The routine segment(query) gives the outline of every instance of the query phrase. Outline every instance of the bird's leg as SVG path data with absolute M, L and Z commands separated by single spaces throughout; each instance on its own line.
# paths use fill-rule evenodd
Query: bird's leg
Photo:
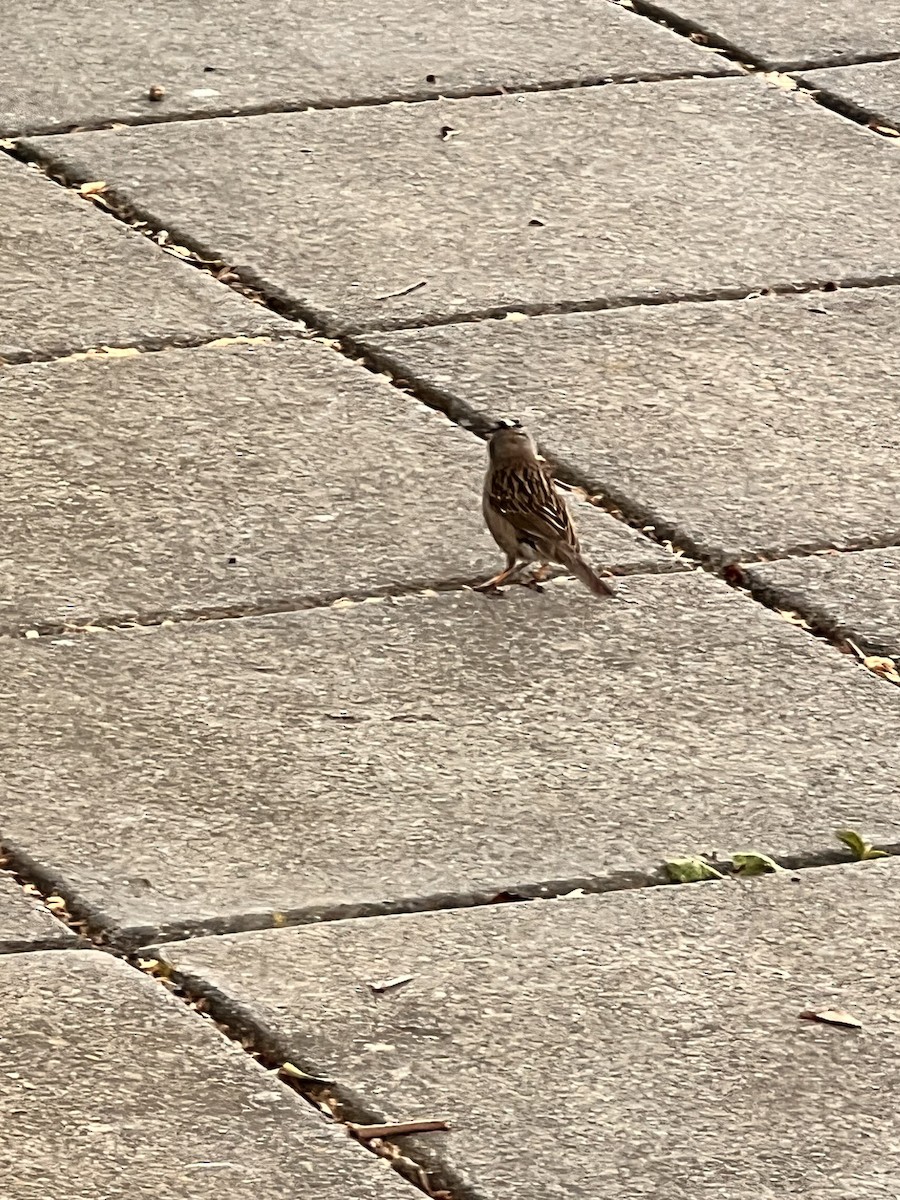
M 536 568 L 528 579 L 523 581 L 523 586 L 531 588 L 535 590 L 542 591 L 540 584 L 546 580 L 551 571 L 551 564 L 544 562 L 539 562 Z
M 545 562 L 539 564 L 532 577 L 534 582 L 540 583 L 546 580 L 550 575 L 552 568 L 552 564 Z
M 475 586 L 474 590 L 483 591 L 488 591 L 498 588 L 515 574 L 520 568 L 517 556 L 507 556 L 507 566 L 500 572 L 489 580 Z

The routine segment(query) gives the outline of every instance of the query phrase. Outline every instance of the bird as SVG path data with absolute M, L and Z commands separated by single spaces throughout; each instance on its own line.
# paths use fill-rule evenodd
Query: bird
M 539 565 L 529 581 L 533 586 L 546 578 L 552 562 L 564 566 L 598 597 L 610 597 L 616 594 L 612 586 L 596 574 L 583 557 L 577 533 L 565 500 L 557 490 L 539 456 L 534 440 L 518 421 L 506 419 L 498 424 L 488 438 L 489 463 L 485 477 L 483 496 L 483 515 L 491 536 L 508 557 L 505 568 L 479 586 L 478 590 L 491 590 L 510 580 L 531 562 Z

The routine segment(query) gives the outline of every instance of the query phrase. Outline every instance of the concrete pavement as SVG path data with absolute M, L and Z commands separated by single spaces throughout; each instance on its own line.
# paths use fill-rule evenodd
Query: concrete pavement
M 897 1194 L 895 1075 L 900 634 L 896 329 L 900 280 L 897 4 L 728 5 L 712 0 L 473 3 L 454 11 L 420 0 L 378 6 L 327 0 L 312 12 L 232 1 L 223 8 L 18 5 L 1 45 L 0 444 L 0 727 L 3 731 L 0 902 L 0 1164 L 10 1200 L 226 1197 L 473 1200 L 743 1196 L 889 1200 Z M 485 597 L 470 587 L 502 564 L 479 516 L 484 431 L 500 416 L 520 416 L 569 487 L 590 560 L 616 576 L 617 599 L 600 603 L 570 579 Z M 667 863 L 701 856 L 719 878 L 675 887 Z M 788 867 L 769 878 L 728 878 L 746 850 Z M 850 829 L 886 857 L 859 863 L 834 831 Z M 404 1123 L 438 1120 L 451 1127 L 406 1135 Z

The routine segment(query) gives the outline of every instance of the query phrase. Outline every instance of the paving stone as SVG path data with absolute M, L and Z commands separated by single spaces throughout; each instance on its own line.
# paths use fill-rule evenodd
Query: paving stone
M 463 1196 L 506 1200 L 511 1177 L 529 1197 L 703 1200 L 731 1196 L 835 1198 L 894 1196 L 900 1160 L 900 1123 L 885 1110 L 883 1097 L 900 1084 L 896 1028 L 899 993 L 893 964 L 899 931 L 900 870 L 896 861 L 817 870 L 773 880 L 638 890 L 611 896 L 339 923 L 169 945 L 161 955 L 199 987 L 254 1024 L 287 1057 L 337 1079 L 353 1105 L 389 1121 L 420 1113 L 450 1118 L 452 1132 L 405 1140 L 424 1161 L 438 1165 Z M 800 1011 L 843 1008 L 864 1023 L 862 1032 L 798 1021 Z M 409 974 L 407 985 L 376 996 L 369 983 Z
M 28 950 L 52 949 L 74 943 L 76 939 L 69 929 L 50 915 L 45 908 L 28 898 L 12 877 L 0 871 L 0 955 Z
M 407 1200 L 415 1192 L 386 1165 L 326 1126 L 303 1100 L 289 1092 L 247 1054 L 149 978 L 114 957 L 93 951 L 67 951 L 0 960 L 0 1009 L 3 1015 L 0 1109 L 4 1131 L 0 1159 L 6 1194 L 18 1200 L 32 1200 L 52 1194 L 71 1200 L 163 1200 L 212 1200 L 224 1195 L 239 1200 L 288 1200 L 314 1196 L 323 1200 Z
M 128 944 L 201 932 L 484 900 L 505 891 L 526 895 L 654 879 L 663 859 L 682 854 L 755 846 L 788 860 L 833 848 L 834 827 L 862 828 L 878 845 L 900 843 L 895 764 L 899 695 L 824 644 L 702 573 L 633 577 L 621 583 L 622 599 L 604 604 L 570 581 L 537 594 L 515 587 L 503 599 L 456 593 L 253 619 L 10 643 L 0 653 L 0 715 L 6 739 L 4 837 L 19 856 Z
M 896 275 L 900 269 L 900 228 L 892 215 L 900 203 L 900 176 L 886 172 L 883 141 L 810 102 L 750 79 L 725 78 L 162 125 L 27 141 L 28 146 L 72 178 L 107 179 L 117 196 L 180 238 L 232 263 L 325 329 L 385 328 L 521 307 L 582 306 L 631 297 L 660 299 L 698 293 L 718 295 L 770 285 Z
M 738 5 L 732 0 L 665 0 L 661 3 L 644 3 L 642 7 L 695 23 L 708 33 L 729 43 L 748 59 L 755 59 L 771 69 L 835 64 L 900 51 L 900 0 L 809 0 L 802 4 L 787 4 L 780 0 L 742 0 Z
M 0 155 L 0 199 L 5 217 L 1 239 L 4 269 L 4 302 L 0 316 L 0 362 L 56 356 L 106 344 L 150 346 L 240 334 L 253 334 L 291 326 L 151 245 L 146 239 L 68 193 L 34 170 Z
M 281 345 L 194 349 L 108 360 L 66 361 L 17 367 L 0 375 L 0 454 L 5 464 L 11 544 L 2 573 L 0 632 L 96 622 L 305 605 L 340 596 L 487 578 L 502 565 L 502 556 L 485 530 L 479 501 L 486 458 L 483 443 L 321 344 L 291 342 Z M 597 508 L 582 502 L 576 509 L 593 561 L 620 569 L 666 569 L 679 564 L 671 555 Z
M 818 626 L 852 640 L 875 654 L 900 655 L 900 546 L 851 554 L 804 557 L 748 567 L 746 573 L 765 595 L 782 607 L 796 610 L 813 619 Z
M 900 316 L 900 295 L 893 289 L 861 289 L 844 293 L 655 307 L 387 334 L 367 339 L 399 373 L 430 385 L 458 416 L 515 414 L 534 429 L 548 454 L 682 544 L 719 563 L 824 548 L 900 543 L 896 498 L 900 487 L 900 447 L 894 379 L 900 372 L 900 355 L 895 334 Z
M 27 0 L 7 15 L 0 64 L 5 83 L 0 109 L 0 135 L 117 121 L 150 121 L 190 115 L 456 94 L 472 91 L 691 73 L 718 74 L 732 69 L 721 57 L 623 9 L 586 0 L 559 0 L 550 8 L 540 0 L 517 0 L 514 13 L 499 0 L 481 0 L 446 9 L 427 0 L 402 0 L 388 8 L 371 0 L 326 0 L 299 13 L 291 0 L 272 0 L 263 11 L 236 0 L 217 6 L 165 2 L 150 9 L 122 8 L 111 0 L 73 4 L 52 12 L 35 0 Z M 161 102 L 147 99 L 151 84 L 164 88 Z
M 845 104 L 890 125 L 900 124 L 900 61 L 893 60 L 888 62 L 867 63 L 848 67 L 806 72 L 801 77 L 804 82 L 829 94 Z

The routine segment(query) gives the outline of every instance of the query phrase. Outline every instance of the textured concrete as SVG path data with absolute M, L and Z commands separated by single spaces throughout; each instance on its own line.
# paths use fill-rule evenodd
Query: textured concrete
M 3 266 L 3 304 L 0 310 L 0 362 L 58 355 L 100 345 L 147 345 L 262 331 L 285 325 L 269 313 L 150 245 L 144 238 L 90 207 L 89 203 L 65 191 L 35 171 L 0 154 L 0 204 L 4 213 L 0 247 Z
M 724 303 L 635 308 L 621 311 L 398 333 L 370 339 L 402 375 L 422 380 L 444 394 L 448 407 L 459 414 L 515 414 L 535 429 L 547 453 L 638 512 L 665 534 L 719 562 L 826 547 L 900 543 L 900 458 L 895 381 L 900 369 L 896 331 L 900 317 L 900 297 L 892 288 Z
M 54 919 L 44 907 L 28 898 L 12 877 L 0 872 L 0 955 L 28 950 L 49 949 L 75 943 L 75 935 L 60 922 Z
M 809 0 L 794 4 L 778 0 L 705 0 L 661 0 L 649 3 L 640 0 L 641 7 L 693 22 L 716 38 L 724 39 L 748 59 L 754 59 L 771 68 L 801 67 L 808 65 L 829 65 L 900 51 L 900 0 Z
M 893 60 L 888 62 L 878 62 L 825 70 L 804 72 L 801 78 L 805 83 L 826 93 L 852 108 L 890 126 L 900 125 L 900 61 Z M 900 35 L 898 35 L 898 48 L 900 48 Z
M 263 9 L 235 0 L 215 6 L 167 0 L 145 9 L 104 0 L 51 9 L 37 0 L 25 0 L 6 15 L 0 69 L 5 81 L 0 108 L 0 135 L 122 120 L 147 121 L 197 114 L 320 104 L 345 104 L 368 99 L 417 98 L 470 91 L 697 72 L 715 75 L 730 68 L 720 57 L 622 9 L 590 0 L 517 0 L 514 10 L 500 0 L 468 0 L 464 5 L 442 6 L 427 0 L 401 0 L 386 7 L 375 0 L 327 0 L 299 11 L 291 0 L 273 0 Z M 161 102 L 147 99 L 150 85 L 164 87 Z
M 104 178 L 127 201 L 174 233 L 235 264 L 326 328 L 374 328 L 509 307 L 575 305 L 631 296 L 662 297 L 801 282 L 900 274 L 900 176 L 886 171 L 884 142 L 811 103 L 749 79 L 711 79 L 490 98 L 185 123 L 30 141 L 31 147 L 74 178 Z
M 266 618 L 9 644 L 0 654 L 7 807 L 1 817 L 5 838 L 131 942 L 176 933 L 187 923 L 250 928 L 280 921 L 457 901 L 509 891 L 536 894 L 553 881 L 568 890 L 582 882 L 646 879 L 670 856 L 756 847 L 777 857 L 822 851 L 836 827 L 862 828 L 878 844 L 900 843 L 895 768 L 900 693 L 850 666 L 841 655 L 726 587 L 696 573 L 636 577 L 620 583 L 621 599 L 603 604 L 572 582 L 536 594 L 517 587 L 505 599 L 458 593 Z
M 451 580 L 476 582 L 500 568 L 503 558 L 486 531 L 479 508 L 486 456 L 483 443 L 321 344 L 290 342 L 284 345 L 238 346 L 18 367 L 0 376 L 0 452 L 7 476 L 9 549 L 0 597 L 0 632 L 105 620 L 302 605 L 326 598 Z M 597 508 L 582 503 L 576 510 L 594 562 L 619 568 L 663 569 L 677 564 L 664 551 Z
M 900 655 L 900 545 L 888 548 L 852 554 L 806 557 L 756 565 L 746 571 L 752 582 L 760 587 L 765 595 L 781 607 L 796 610 L 813 619 L 817 625 L 854 641 L 874 654 Z
M 337 1079 L 358 1105 L 391 1121 L 417 1113 L 449 1117 L 453 1132 L 415 1139 L 415 1154 L 439 1164 L 465 1197 L 506 1200 L 512 1177 L 520 1194 L 547 1200 L 581 1196 L 607 1200 L 720 1200 L 721 1196 L 796 1197 L 811 1200 L 894 1197 L 900 1161 L 900 1122 L 883 1100 L 900 1085 L 900 1056 L 896 1042 L 897 978 L 892 966 L 900 930 L 900 867 L 894 862 L 807 872 L 795 878 L 645 890 L 597 898 L 410 916 L 176 944 L 162 955 L 202 990 L 212 990 L 257 1025 L 282 1054 Z M 864 1023 L 860 1033 L 798 1021 L 801 1010 L 844 1008 Z M 411 982 L 380 997 L 366 983 L 405 974 Z
M 242 1050 L 153 981 L 117 959 L 95 952 L 71 951 L 0 960 L 0 1022 L 2 1033 L 0 1168 L 7 1197 L 32 1200 L 51 1195 L 73 1200 L 216 1200 L 289 1200 L 314 1196 L 319 1200 L 409 1200 L 412 1190 L 386 1166 L 325 1125 L 302 1099 L 290 1093 Z

